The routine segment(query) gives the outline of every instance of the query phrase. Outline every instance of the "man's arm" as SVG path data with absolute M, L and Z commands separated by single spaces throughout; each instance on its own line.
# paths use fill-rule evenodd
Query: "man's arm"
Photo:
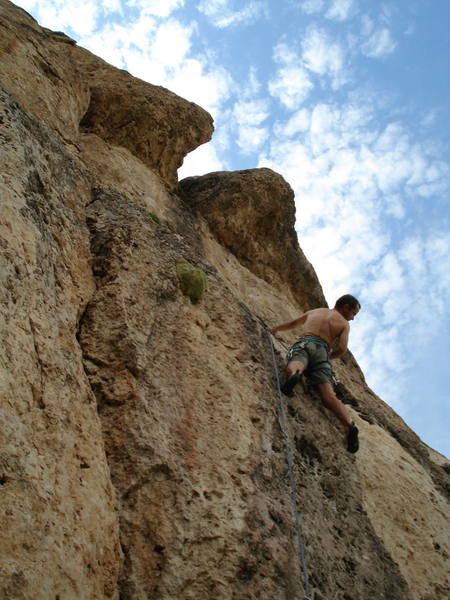
M 339 342 L 336 348 L 331 351 L 330 355 L 331 359 L 338 358 L 341 356 L 347 351 L 349 335 L 349 325 L 350 324 L 346 323 L 342 332 L 339 337 Z
M 271 330 L 272 334 L 274 334 L 279 331 L 283 331 L 287 330 L 292 329 L 302 324 L 306 321 L 307 315 L 309 313 L 304 313 L 298 318 L 290 322 L 282 324 L 272 328 Z

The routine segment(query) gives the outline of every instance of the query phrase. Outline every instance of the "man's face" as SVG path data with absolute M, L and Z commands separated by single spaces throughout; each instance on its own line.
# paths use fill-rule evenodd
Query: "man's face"
M 354 319 L 354 318 L 358 313 L 360 309 L 361 308 L 357 305 L 353 308 L 352 308 L 347 304 L 342 308 L 344 308 L 343 315 L 346 320 L 350 321 Z

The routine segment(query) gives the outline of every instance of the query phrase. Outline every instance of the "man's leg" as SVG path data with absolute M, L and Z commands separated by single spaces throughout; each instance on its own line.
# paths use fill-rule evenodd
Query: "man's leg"
M 286 377 L 288 378 L 295 373 L 299 373 L 300 374 L 304 371 L 305 367 L 305 366 L 301 361 L 295 360 L 290 362 L 289 362 L 286 368 Z
M 331 384 L 327 382 L 317 384 L 317 388 L 321 397 L 324 406 L 333 412 L 343 424 L 347 426 L 347 448 L 349 452 L 356 453 L 359 447 L 358 434 L 358 428 L 354 425 L 344 404 L 338 400 Z
M 317 386 L 320 396 L 325 407 L 332 411 L 338 418 L 342 423 L 348 427 L 353 423 L 350 417 L 344 404 L 338 400 L 331 384 L 327 382 L 319 383 L 318 382 Z
M 305 366 L 302 362 L 297 360 L 294 360 L 289 362 L 286 368 L 286 378 L 284 383 L 281 388 L 281 390 L 286 396 L 293 397 L 293 390 L 295 386 L 300 381 L 301 375 L 305 368 Z

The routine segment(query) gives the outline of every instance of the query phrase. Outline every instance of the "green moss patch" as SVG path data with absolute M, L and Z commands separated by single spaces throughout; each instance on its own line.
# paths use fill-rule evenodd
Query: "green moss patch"
M 207 278 L 205 272 L 201 269 L 192 265 L 186 261 L 178 261 L 176 267 L 177 275 L 180 283 L 180 287 L 184 295 L 189 296 L 192 302 L 198 302 L 204 293 L 207 287 Z
M 153 212 L 148 212 L 146 216 L 148 221 L 158 225 L 161 225 L 161 220 L 158 215 Z

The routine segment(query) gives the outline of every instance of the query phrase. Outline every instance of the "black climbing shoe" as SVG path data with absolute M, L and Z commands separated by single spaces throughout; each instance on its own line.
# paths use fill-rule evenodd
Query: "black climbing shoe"
M 287 378 L 281 389 L 281 390 L 285 396 L 292 397 L 293 395 L 293 390 L 295 386 L 299 382 L 301 378 L 301 374 L 297 372 Z
M 359 442 L 358 437 L 359 431 L 357 427 L 356 427 L 353 422 L 350 426 L 348 433 L 347 440 L 347 450 L 352 453 L 356 453 L 358 451 L 359 447 Z

